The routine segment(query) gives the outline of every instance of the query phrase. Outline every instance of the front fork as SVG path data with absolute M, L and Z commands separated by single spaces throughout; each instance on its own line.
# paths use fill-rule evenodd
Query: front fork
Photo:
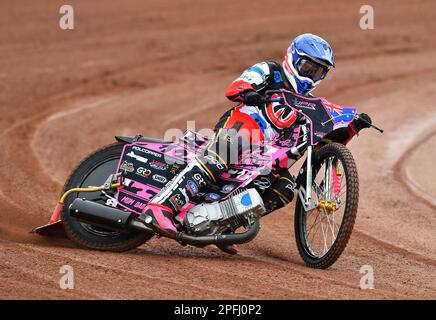
M 309 211 L 317 207 L 317 203 L 312 199 L 312 185 L 313 181 L 312 172 L 312 163 L 313 147 L 310 142 L 310 123 L 307 121 L 305 125 L 302 126 L 303 136 L 302 142 L 299 146 L 295 147 L 290 152 L 295 155 L 301 156 L 301 152 L 305 147 L 307 152 L 306 167 L 306 176 L 305 187 L 302 182 L 298 191 L 300 199 L 303 204 L 305 211 Z
M 313 147 L 310 142 L 310 125 L 308 122 L 302 127 L 303 135 L 303 143 L 296 147 L 294 149 L 292 153 L 296 154 L 300 152 L 300 148 L 302 149 L 306 147 L 307 156 L 306 163 L 306 176 L 305 187 L 302 182 L 299 189 L 299 195 L 300 199 L 303 204 L 305 211 L 310 211 L 320 206 L 320 204 L 312 198 L 313 172 L 312 166 L 313 162 Z M 325 175 L 324 178 L 324 186 L 325 194 L 322 195 L 318 194 L 318 198 L 322 197 L 321 204 L 323 206 L 327 206 L 325 205 L 327 198 L 329 201 L 332 197 L 332 190 L 331 186 L 334 186 L 334 196 L 336 196 L 337 182 L 335 179 L 336 175 L 336 166 L 333 165 L 333 161 L 330 157 L 326 163 Z M 316 191 L 320 193 L 320 190 Z
M 310 205 L 312 189 L 312 149 L 313 147 L 309 145 L 307 148 L 307 158 L 306 165 L 307 163 L 306 174 L 306 184 L 305 201 L 305 205 L 308 206 Z
M 304 208 L 306 212 L 315 209 L 318 205 L 318 203 L 312 199 L 312 187 L 313 181 L 312 162 L 313 148 L 310 144 L 307 148 L 306 171 L 306 175 L 305 188 L 302 184 L 299 189 L 299 196 Z
M 320 210 L 326 209 L 330 212 L 335 210 L 337 204 L 335 200 L 331 200 L 338 196 L 340 189 L 339 172 L 336 163 L 334 164 L 332 158 L 326 159 L 323 185 L 322 189 L 317 190 L 319 202 L 312 199 L 312 194 L 313 176 L 312 163 L 313 147 L 308 145 L 307 149 L 306 174 L 305 189 L 301 185 L 299 191 L 300 199 L 302 200 L 305 211 L 309 211 L 317 208 Z
M 326 162 L 325 174 L 324 176 L 325 194 L 325 200 L 327 200 L 327 201 L 331 199 L 331 188 L 332 180 L 331 182 L 332 172 L 332 160 L 330 157 Z

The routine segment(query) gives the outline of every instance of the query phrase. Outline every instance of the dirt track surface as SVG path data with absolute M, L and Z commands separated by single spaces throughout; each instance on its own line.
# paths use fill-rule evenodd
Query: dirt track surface
M 63 32 L 58 27 L 60 1 L 3 1 L 0 5 L 0 103 L 0 201 L 0 298 L 72 298 L 89 299 L 124 298 L 249 299 L 348 298 L 364 299 L 387 298 L 397 299 L 436 298 L 436 227 L 434 166 L 436 121 L 436 41 L 436 2 L 429 0 L 412 5 L 409 1 L 369 1 L 375 9 L 375 30 L 362 31 L 358 26 L 360 1 L 327 1 L 321 5 L 305 1 L 276 1 L 265 9 L 264 1 L 242 0 L 235 3 L 214 1 L 128 1 L 121 2 L 71 1 L 76 13 L 76 30 Z M 350 243 L 340 259 L 330 270 L 312 270 L 303 265 L 294 243 L 292 205 L 263 219 L 261 233 L 254 241 L 241 247 L 238 256 L 228 256 L 213 247 L 202 249 L 180 246 L 169 240 L 153 240 L 134 251 L 120 254 L 81 250 L 67 240 L 51 240 L 27 234 L 32 227 L 46 223 L 67 175 L 82 158 L 96 148 L 113 142 L 114 134 L 137 134 L 161 138 L 167 128 L 186 128 L 186 120 L 195 120 L 197 129 L 211 127 L 219 116 L 232 105 L 223 96 L 226 86 L 245 68 L 264 59 L 282 60 L 286 48 L 294 36 L 304 32 L 317 33 L 330 41 L 336 54 L 337 68 L 315 93 L 339 104 L 357 105 L 387 131 L 382 135 L 373 130 L 366 130 L 349 145 L 359 167 L 361 192 L 358 218 Z M 75 290 L 59 290 L 59 268 L 65 264 L 73 265 L 75 273 Z M 375 290 L 359 290 L 361 265 L 371 265 L 375 272 Z

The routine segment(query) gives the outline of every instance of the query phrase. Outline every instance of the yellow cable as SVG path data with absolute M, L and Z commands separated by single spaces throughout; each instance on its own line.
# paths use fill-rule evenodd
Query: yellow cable
M 82 192 L 94 192 L 98 191 L 105 190 L 105 187 L 103 186 L 98 186 L 100 187 L 82 188 L 74 188 L 69 190 L 63 194 L 59 202 L 63 204 L 65 200 L 71 193 Z M 115 183 L 110 186 L 110 190 L 111 189 L 117 188 L 121 186 L 121 183 Z
M 274 188 L 270 188 L 281 197 L 288 203 L 292 202 L 290 201 L 292 200 L 290 200 L 281 193 L 275 189 Z

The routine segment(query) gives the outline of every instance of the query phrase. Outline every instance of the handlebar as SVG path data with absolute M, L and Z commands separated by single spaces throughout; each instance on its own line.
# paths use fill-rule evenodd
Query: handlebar
M 266 98 L 265 101 L 266 103 L 273 102 L 278 102 L 283 104 L 285 100 L 284 100 L 283 96 L 278 98 L 271 98 L 270 96 L 273 94 L 283 94 L 283 91 L 281 90 L 267 90 L 265 93 Z M 366 120 L 361 118 L 357 115 L 355 115 L 355 118 L 360 120 L 366 123 L 371 127 L 375 129 L 381 133 L 385 132 L 384 131 L 383 129 L 379 128 L 371 123 L 367 122 Z M 302 112 L 297 110 L 299 115 L 301 118 L 305 118 L 305 116 Z
M 375 129 L 381 133 L 385 132 L 384 131 L 384 130 L 379 128 L 371 123 L 367 121 L 361 117 L 358 116 L 360 115 L 355 115 L 355 119 L 360 119 L 358 120 L 362 121 L 367 124 L 371 127 Z

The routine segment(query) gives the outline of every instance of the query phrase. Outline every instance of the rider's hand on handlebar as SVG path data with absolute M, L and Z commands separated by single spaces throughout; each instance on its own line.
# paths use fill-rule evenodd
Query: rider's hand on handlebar
M 250 90 L 243 94 L 243 101 L 245 105 L 250 106 L 262 106 L 266 101 L 265 97 L 264 97 L 256 92 Z
M 359 131 L 365 128 L 369 128 L 371 126 L 372 122 L 371 118 L 366 114 L 364 113 L 362 113 L 358 115 L 357 119 L 354 120 L 354 125 L 356 130 Z

